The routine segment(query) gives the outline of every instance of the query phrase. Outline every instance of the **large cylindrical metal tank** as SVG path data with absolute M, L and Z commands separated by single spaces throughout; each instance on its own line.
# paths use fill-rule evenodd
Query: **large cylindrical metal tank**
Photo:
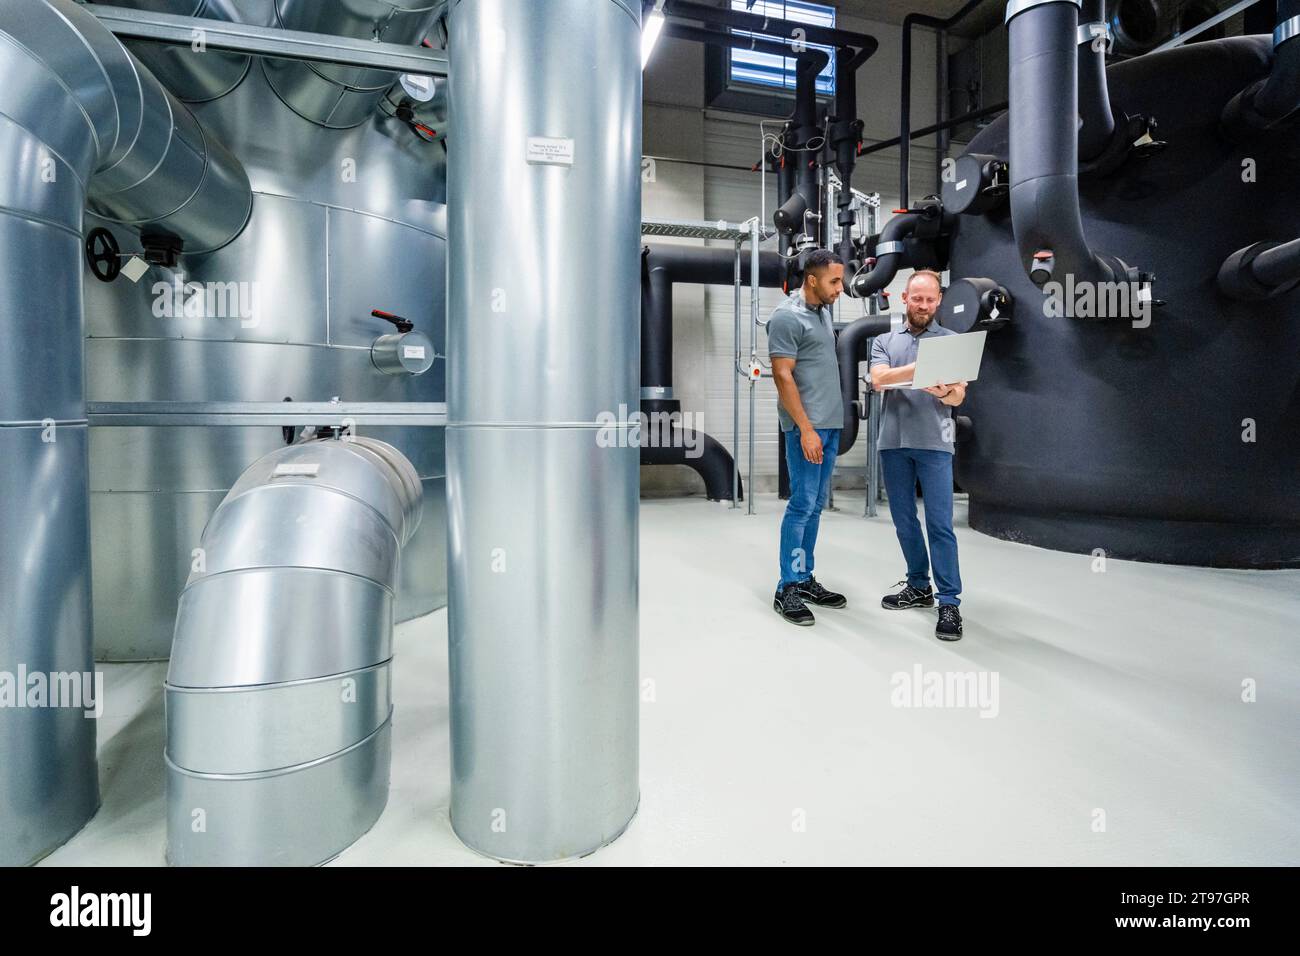
M 467 846 L 498 859 L 536 863 L 588 854 L 620 835 L 638 803 L 638 450 L 615 421 L 638 408 L 641 72 L 638 58 L 640 5 L 636 0 L 458 0 L 450 12 L 448 371 L 449 611 L 452 775 L 451 824 Z
M 970 494 L 970 525 L 993 536 L 1061 550 L 1169 563 L 1248 568 L 1300 567 L 1300 291 L 1257 302 L 1236 301 L 1220 293 L 1215 278 L 1228 255 L 1257 241 L 1294 239 L 1300 231 L 1300 128 L 1278 129 L 1245 145 L 1221 135 L 1219 119 L 1231 97 L 1269 72 L 1268 37 L 1230 38 L 1140 57 L 1109 68 L 1109 92 L 1117 114 L 1155 117 L 1164 149 L 1145 158 L 1134 156 L 1112 174 L 1078 177 L 1084 231 L 1090 244 L 1155 274 L 1154 296 L 1165 303 L 1142 320 L 1070 318 L 1056 314 L 1022 268 L 1006 204 L 983 216 L 960 216 L 952 246 L 952 277 L 991 277 L 1016 298 L 1016 321 L 988 338 L 985 359 L 963 409 L 973 426 L 959 435 L 956 478 Z M 968 152 L 1008 158 L 1008 120 L 1004 115 L 974 138 Z
M 335 131 L 307 121 L 282 103 L 257 67 L 231 93 L 191 109 L 241 161 L 253 186 L 253 212 L 239 239 L 209 256 L 182 256 L 177 268 L 154 267 L 137 283 L 85 278 L 87 395 L 91 402 L 330 402 L 441 402 L 445 400 L 445 167 L 442 146 L 423 142 L 400 121 L 377 112 L 357 127 Z M 205 523 L 249 463 L 285 444 L 280 426 L 93 427 L 89 436 L 96 657 L 102 660 L 166 659 L 171 645 L 177 599 L 192 568 Z M 393 444 L 415 465 L 424 486 L 424 519 L 406 550 L 396 604 L 397 620 L 407 620 L 446 605 L 443 428 L 361 425 L 357 432 Z M 390 376 L 375 367 L 370 347 L 394 326 L 370 314 L 374 308 L 405 316 L 432 342 L 433 365 L 421 375 Z M 212 309 L 187 310 L 191 283 L 219 292 Z M 270 0 L 239 0 L 245 16 L 271 15 Z M 124 253 L 140 249 L 131 233 L 115 228 Z

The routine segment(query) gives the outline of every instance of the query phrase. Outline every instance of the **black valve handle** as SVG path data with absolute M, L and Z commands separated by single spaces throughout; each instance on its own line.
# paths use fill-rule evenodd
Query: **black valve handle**
M 85 244 L 85 250 L 89 266 L 93 275 L 102 282 L 112 282 L 121 272 L 121 252 L 115 237 L 111 231 L 101 226 L 91 230 L 87 236 Z

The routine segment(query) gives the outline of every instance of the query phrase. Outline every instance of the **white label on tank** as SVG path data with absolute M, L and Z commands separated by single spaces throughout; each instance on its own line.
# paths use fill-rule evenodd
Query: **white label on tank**
M 572 166 L 574 162 L 574 139 L 568 138 L 528 137 L 526 157 L 528 163 Z
M 953 307 L 952 311 L 954 315 L 963 313 L 965 310 L 964 304 L 960 305 L 957 305 Z
M 432 77 L 415 74 L 403 74 L 400 78 L 400 82 L 403 89 L 411 98 L 420 102 L 428 102 L 433 98 L 435 89 Z
M 963 190 L 968 186 L 968 180 L 964 179 L 957 183 L 956 188 L 958 191 Z
M 999 310 L 997 306 L 992 306 L 989 316 L 990 319 L 997 319 L 999 315 Z
M 121 273 L 133 283 L 137 283 L 149 269 L 148 263 L 136 256 L 132 256 L 121 269 Z
M 403 358 L 410 359 L 425 360 L 425 346 L 403 346 Z
M 319 469 L 319 463 L 281 463 L 276 466 L 272 477 L 285 476 L 298 476 L 317 477 Z

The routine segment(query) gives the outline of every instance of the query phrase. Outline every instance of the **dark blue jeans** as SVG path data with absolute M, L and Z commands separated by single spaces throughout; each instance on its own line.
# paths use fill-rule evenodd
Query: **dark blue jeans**
M 784 449 L 789 473 L 790 495 L 782 521 L 780 537 L 780 579 L 778 587 L 807 580 L 812 576 L 814 567 L 814 552 L 821 512 L 827 503 L 841 429 L 817 429 L 823 445 L 823 460 L 821 464 L 813 464 L 805 459 L 801 446 L 799 429 L 795 428 L 783 433 Z
M 953 454 L 944 451 L 912 449 L 890 449 L 881 451 L 882 472 L 893 522 L 907 565 L 907 584 L 922 589 L 930 586 L 930 568 L 933 564 L 938 604 L 959 605 L 961 588 L 957 544 L 952 524 L 953 506 Z M 921 484 L 929 551 L 917 516 L 915 488 L 918 479 Z

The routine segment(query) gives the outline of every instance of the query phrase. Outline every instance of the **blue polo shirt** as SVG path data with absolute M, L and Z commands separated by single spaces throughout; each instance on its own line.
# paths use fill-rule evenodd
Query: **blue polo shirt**
M 923 390 L 901 389 L 883 390 L 883 408 L 878 447 L 882 450 L 907 448 L 954 452 L 954 443 L 945 436 L 955 434 L 954 426 L 943 424 L 952 418 L 953 409 Z M 871 350 L 870 369 L 882 365 L 895 368 L 915 362 L 920 340 L 927 337 L 958 334 L 932 321 L 921 334 L 913 334 L 905 323 L 902 329 L 875 336 Z

